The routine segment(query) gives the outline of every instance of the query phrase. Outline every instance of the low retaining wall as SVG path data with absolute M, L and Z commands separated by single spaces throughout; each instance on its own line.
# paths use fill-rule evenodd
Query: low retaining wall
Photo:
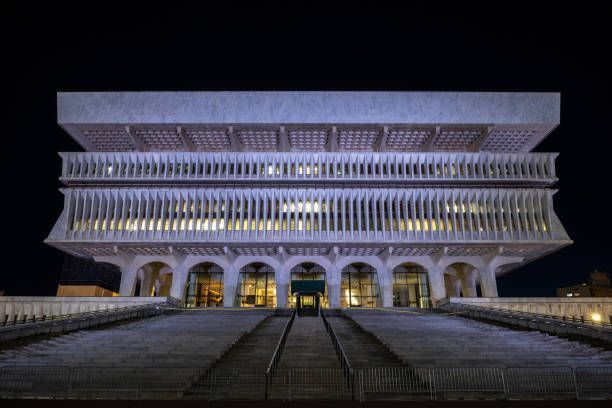
M 63 297 L 7 296 L 5 297 L 0 297 L 0 326 L 8 322 L 45 319 L 68 314 L 91 312 L 115 309 L 154 303 L 162 303 L 168 300 L 166 297 Z
M 562 298 L 554 297 L 535 297 L 531 298 L 527 297 L 473 298 L 451 297 L 449 300 L 450 303 L 471 305 L 490 308 L 532 313 L 561 317 L 578 321 L 585 320 L 594 320 L 599 317 L 601 323 L 612 323 L 612 298 L 600 297 L 591 297 L 587 298 L 573 297 Z
M 99 326 L 119 321 L 134 319 L 140 319 L 159 315 L 164 313 L 164 309 L 158 306 L 152 305 L 149 306 L 143 305 L 128 308 L 116 309 L 79 314 L 66 318 L 60 318 L 56 320 L 46 320 L 30 323 L 32 324 L 21 324 L 5 326 L 0 326 L 0 343 L 36 335 L 55 335 Z

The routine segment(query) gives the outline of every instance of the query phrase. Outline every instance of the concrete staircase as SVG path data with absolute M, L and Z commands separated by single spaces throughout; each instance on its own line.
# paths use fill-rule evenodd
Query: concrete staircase
M 330 337 L 326 330 L 321 317 L 296 317 L 288 337 L 279 363 L 279 367 L 275 372 L 271 382 L 269 399 L 289 399 L 293 400 L 306 399 L 322 399 L 326 400 L 350 398 L 351 391 Z
M 34 382 L 45 376 L 45 367 L 62 366 L 67 368 L 65 381 L 73 379 L 72 392 L 78 394 L 79 386 L 84 392 L 95 386 L 104 388 L 104 384 L 120 384 L 125 388 L 136 382 L 148 384 L 153 388 L 165 388 L 174 393 L 191 385 L 201 371 L 211 366 L 244 335 L 251 331 L 273 312 L 266 310 L 192 310 L 180 312 L 92 330 L 84 330 L 56 337 L 0 352 L 0 365 L 22 366 L 15 375 L 26 382 L 29 377 Z M 140 390 L 140 395 L 147 390 Z
M 455 316 L 439 314 L 416 314 L 380 311 L 350 310 L 345 312 L 365 330 L 372 333 L 409 367 L 530 367 L 563 366 L 567 367 L 612 365 L 612 353 L 599 348 L 534 331 L 521 331 Z
M 185 397 L 191 397 L 240 400 L 245 399 L 263 399 L 265 374 L 277 344 L 282 334 L 284 328 L 290 316 L 286 315 L 270 316 L 262 322 L 252 331 L 241 338 L 214 366 L 214 372 L 209 372 L 204 375 L 185 392 Z
M 381 367 L 399 367 L 403 366 L 401 361 L 377 339 L 372 335 L 366 332 L 357 324 L 352 320 L 348 318 L 340 316 L 330 316 L 326 318 L 332 326 L 346 354 L 353 369 Z
M 286 342 L 279 364 L 279 369 L 298 368 L 340 368 L 340 363 L 330 338 L 320 317 L 296 317 Z

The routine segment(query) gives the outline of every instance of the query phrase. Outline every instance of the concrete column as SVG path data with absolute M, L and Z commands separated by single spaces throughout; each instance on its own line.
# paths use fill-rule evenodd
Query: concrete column
M 381 290 L 382 304 L 383 307 L 393 307 L 393 284 L 392 271 L 389 267 L 385 265 L 378 274 L 380 289 Z
M 446 298 L 447 296 L 446 290 L 444 282 L 443 269 L 436 264 L 428 269 L 428 275 L 430 287 L 431 295 L 432 302 L 435 304 L 442 299 Z
M 479 269 L 481 281 L 481 288 L 483 297 L 498 297 L 497 287 L 495 273 L 495 268 L 490 265 L 488 265 Z
M 156 277 L 154 272 L 151 267 L 146 266 L 142 268 L 143 272 L 143 278 L 142 283 L 140 289 L 140 296 L 150 296 L 155 282 Z
M 276 307 L 280 307 L 284 308 L 287 307 L 289 286 L 290 274 L 290 270 L 283 265 L 275 271 L 276 287 Z
M 179 300 L 183 302 L 185 301 L 185 291 L 187 283 L 189 269 L 182 265 L 179 265 L 173 272 L 172 279 L 172 283 L 170 291 L 170 296 Z
M 131 266 L 121 267 L 121 272 L 120 295 L 123 296 L 134 296 L 134 292 L 136 284 L 137 274 L 138 268 Z
M 224 288 L 224 298 L 223 302 L 225 307 L 229 307 L 240 306 L 236 304 L 237 286 L 239 278 L 239 271 L 234 265 L 230 265 L 229 267 L 224 269 L 224 276 L 223 280 Z
M 461 282 L 462 291 L 463 293 L 463 297 L 477 297 L 476 284 L 475 270 L 465 265 L 459 274 L 459 278 Z
M 456 294 L 457 297 L 465 296 L 466 295 L 462 294 L 462 287 L 461 280 L 455 277 L 453 277 L 454 279 L 452 280 L 453 284 L 453 289 Z M 450 297 L 450 294 L 448 294 L 446 295 Z
M 340 296 L 341 278 L 341 274 L 339 270 L 336 265 L 333 265 L 326 270 L 326 278 L 327 282 L 328 296 L 329 304 L 330 308 L 340 308 Z
M 460 283 L 458 279 L 454 276 L 449 274 L 444 274 L 444 279 L 445 287 L 448 297 L 459 297 L 461 288 L 460 287 Z

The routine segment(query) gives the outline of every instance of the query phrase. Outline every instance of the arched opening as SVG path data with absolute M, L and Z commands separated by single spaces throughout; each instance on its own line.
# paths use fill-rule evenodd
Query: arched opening
M 341 278 L 341 288 L 340 307 L 380 307 L 381 301 L 378 279 L 376 269 L 369 265 L 364 263 L 352 263 L 342 269 Z
M 393 268 L 393 307 L 415 307 L 426 308 L 431 307 L 430 294 L 427 272 L 422 266 L 412 263 L 404 263 Z
M 196 265 L 190 269 L 188 278 L 185 301 L 188 307 L 223 307 L 223 269 L 217 264 L 209 262 L 205 262 Z
M 325 291 L 324 295 L 320 297 L 321 307 L 328 308 L 327 285 L 325 270 L 323 267 L 315 263 L 306 262 L 297 265 L 291 269 L 290 276 L 290 281 L 307 281 L 305 280 L 314 281 L 325 281 Z M 288 303 L 288 307 L 292 308 L 296 306 L 296 297 L 291 292 L 291 288 L 289 288 Z
M 480 284 L 480 274 L 477 268 L 465 262 L 457 262 L 447 266 L 444 272 L 444 280 L 448 298 L 449 297 L 478 297 L 478 287 Z
M 236 304 L 241 307 L 276 307 L 276 285 L 274 269 L 265 263 L 256 262 L 247 265 L 240 269 Z
M 134 296 L 169 296 L 171 292 L 173 272 L 171 268 L 166 264 L 162 262 L 152 262 L 142 266 L 138 271 L 136 279 L 137 279 L 135 286 L 137 290 Z

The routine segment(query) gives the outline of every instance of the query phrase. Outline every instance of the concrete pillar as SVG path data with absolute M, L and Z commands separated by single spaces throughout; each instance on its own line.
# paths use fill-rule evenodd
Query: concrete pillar
M 166 297 L 171 295 L 170 294 L 172 285 L 173 277 L 174 276 L 173 272 L 169 272 L 159 276 L 159 281 L 158 296 Z
M 224 269 L 224 275 L 223 280 L 224 290 L 223 288 L 224 296 L 223 302 L 225 307 L 229 307 L 240 306 L 236 304 L 237 286 L 239 279 L 239 271 L 234 265 L 230 265 L 229 267 Z
M 448 297 L 459 297 L 461 288 L 460 287 L 460 281 L 455 276 L 448 274 L 444 274 L 444 279 L 445 287 Z
M 340 271 L 336 265 L 332 265 L 326 270 L 326 274 L 328 294 L 329 308 L 340 308 L 340 297 L 341 279 L 341 275 Z
M 283 265 L 280 268 L 275 270 L 276 288 L 276 307 L 280 307 L 284 308 L 287 307 L 288 299 L 290 272 L 289 268 L 288 268 Z
M 462 294 L 462 287 L 461 280 L 453 276 L 454 279 L 452 279 L 453 285 L 453 289 L 456 294 L 457 297 L 466 296 Z M 450 297 L 450 294 L 447 294 L 448 297 Z
M 183 265 L 179 265 L 172 273 L 172 282 L 170 290 L 170 296 L 183 302 L 185 301 L 185 291 L 187 283 L 189 269 Z
M 477 297 L 476 285 L 476 281 L 475 270 L 469 266 L 465 265 L 459 273 L 459 278 L 461 282 L 462 291 L 463 293 L 463 297 Z
M 134 296 L 134 292 L 136 284 L 137 274 L 138 268 L 133 266 L 127 266 L 121 268 L 121 277 L 120 290 L 119 292 L 121 296 Z
M 434 305 L 439 301 L 447 297 L 446 289 L 444 283 L 443 269 L 436 264 L 428 269 L 428 275 L 430 287 L 431 294 L 431 298 Z
M 140 296 L 151 296 L 154 285 L 158 274 L 148 265 L 141 268 L 143 271 L 143 278 L 142 283 L 140 289 Z
M 497 287 L 495 273 L 495 267 L 488 265 L 479 269 L 481 281 L 481 288 L 483 297 L 498 297 Z
M 385 265 L 378 274 L 380 288 L 382 300 L 382 307 L 393 307 L 393 284 L 392 269 Z

